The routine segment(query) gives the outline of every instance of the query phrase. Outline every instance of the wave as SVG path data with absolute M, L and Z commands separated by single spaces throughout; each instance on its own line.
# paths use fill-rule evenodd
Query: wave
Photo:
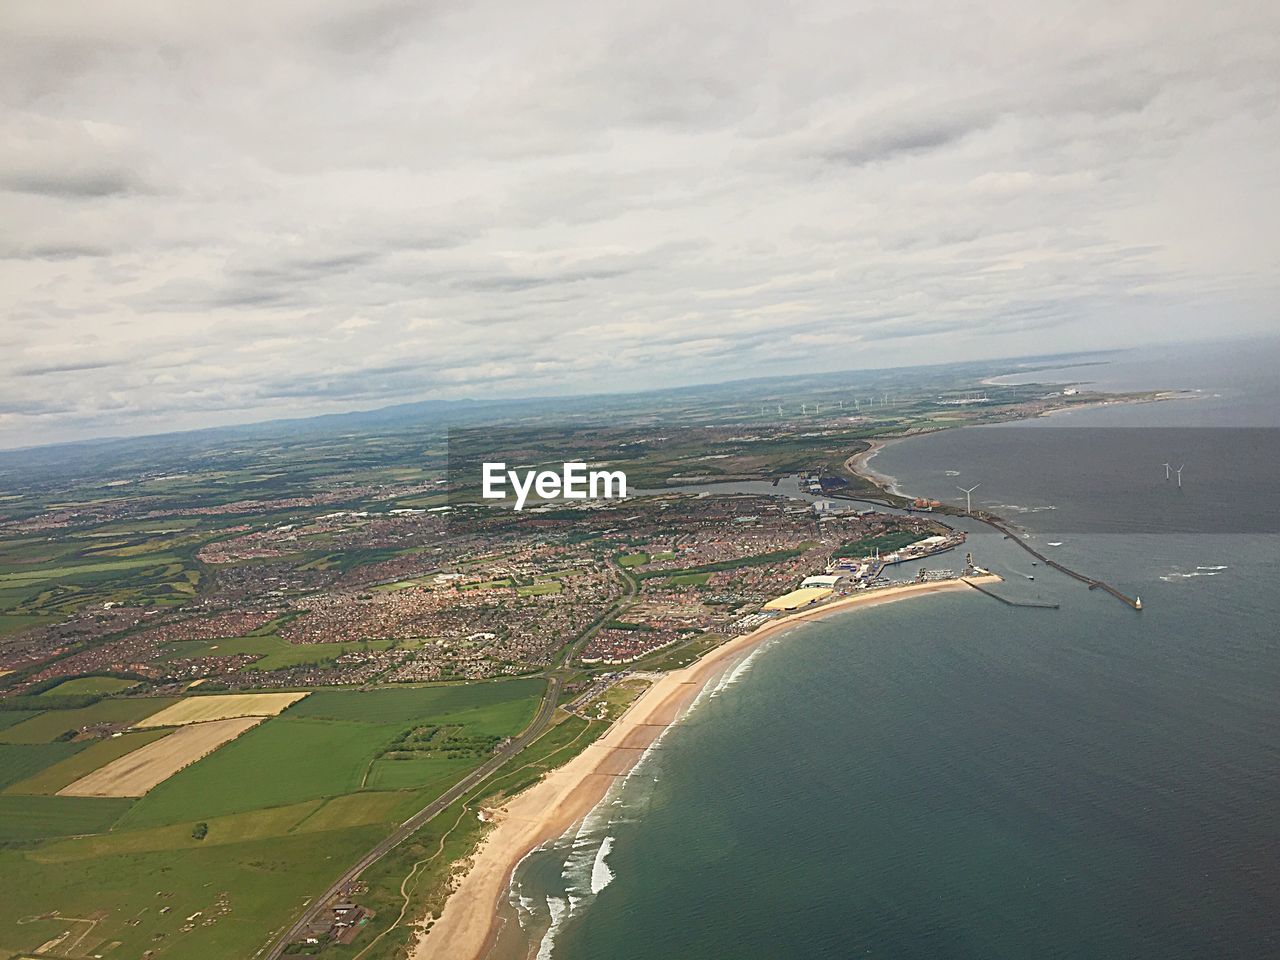
M 550 925 L 540 941 L 539 948 L 536 956 L 537 960 L 550 960 L 554 946 L 555 939 L 565 919 L 570 911 L 569 903 L 565 899 L 547 896 L 546 901 L 551 920 Z
M 1212 577 L 1220 575 L 1221 569 L 1228 569 L 1227 568 L 1198 568 L 1194 571 L 1188 572 L 1175 572 L 1165 575 L 1161 575 L 1159 579 L 1165 582 L 1174 582 L 1178 580 L 1202 577 Z
M 612 849 L 614 837 L 606 835 L 598 850 L 592 868 L 590 883 L 591 896 L 596 896 L 613 880 L 615 875 L 605 861 Z
M 1197 566 L 1195 570 L 1202 571 L 1221 571 L 1229 569 L 1229 566 L 1223 565 L 1209 566 L 1205 565 L 1203 566 Z

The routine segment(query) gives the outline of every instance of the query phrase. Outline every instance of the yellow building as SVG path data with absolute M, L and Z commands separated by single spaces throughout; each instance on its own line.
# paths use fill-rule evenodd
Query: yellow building
M 790 611 L 811 605 L 831 595 L 833 590 L 825 588 L 802 588 L 790 592 L 766 603 L 763 609 L 767 611 Z

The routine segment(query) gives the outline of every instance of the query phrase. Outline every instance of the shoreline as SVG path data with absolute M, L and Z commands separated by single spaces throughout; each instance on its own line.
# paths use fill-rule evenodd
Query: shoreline
M 429 929 L 418 937 L 411 954 L 412 960 L 480 960 L 491 950 L 499 929 L 499 910 L 517 864 L 537 846 L 561 835 L 598 805 L 617 778 L 625 776 L 658 737 L 681 718 L 707 684 L 736 657 L 745 656 L 771 636 L 805 622 L 865 606 L 872 606 L 929 594 L 971 589 L 963 580 L 944 580 L 891 587 L 845 598 L 785 616 L 724 643 L 690 665 L 665 674 L 655 681 L 597 741 L 492 812 L 495 825 L 468 859 L 470 865 Z M 968 578 L 980 584 L 1000 582 L 1000 577 L 989 574 Z
M 898 486 L 897 479 L 887 474 L 880 473 L 870 466 L 870 461 L 889 445 L 910 437 L 924 434 L 912 434 L 881 439 L 867 439 L 868 448 L 846 459 L 844 466 L 852 473 L 885 493 L 893 496 L 908 497 Z

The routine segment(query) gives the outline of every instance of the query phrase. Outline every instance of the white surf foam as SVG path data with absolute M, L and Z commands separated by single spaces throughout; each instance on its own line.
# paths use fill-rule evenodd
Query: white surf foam
M 593 864 L 590 884 L 591 894 L 596 897 L 614 878 L 614 874 L 605 861 L 611 851 L 614 841 L 614 837 L 606 836 L 599 847 Z
M 540 942 L 536 960 L 550 960 L 554 946 L 555 939 L 569 911 L 569 903 L 564 899 L 547 896 L 546 901 L 551 920 L 550 925 Z

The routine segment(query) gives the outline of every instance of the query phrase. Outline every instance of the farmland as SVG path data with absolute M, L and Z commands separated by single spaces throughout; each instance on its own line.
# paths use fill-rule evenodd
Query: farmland
M 276 693 L 220 695 L 189 697 L 135 724 L 139 728 L 183 725 L 245 717 L 262 717 L 275 715 L 307 696 L 305 692 L 295 693 Z
M 148 743 L 90 772 L 58 791 L 58 795 L 124 797 L 141 796 L 177 772 L 216 750 L 225 743 L 263 721 L 262 717 L 250 716 L 187 724 L 161 740 Z
M 0 873 L 11 892 L 0 904 L 0 957 L 30 951 L 69 932 L 63 944 L 79 942 L 75 955 L 89 955 L 119 940 L 119 956 L 136 956 L 151 948 L 158 956 L 213 960 L 251 955 L 316 892 L 396 825 L 483 760 L 495 739 L 516 734 L 532 717 L 546 683 L 538 678 L 502 682 L 315 692 L 275 717 L 248 719 L 251 729 L 164 780 L 139 799 L 43 795 L 61 790 L 81 776 L 108 776 L 113 764 L 136 760 L 218 721 L 142 730 L 90 743 L 42 742 L 3 745 L 24 753 L 22 777 L 0 796 L 0 843 Z M 61 732 L 69 719 L 155 720 L 163 707 L 181 722 L 195 703 L 221 701 L 222 695 L 183 699 L 107 699 L 80 710 L 50 711 L 15 725 L 8 732 L 42 719 L 41 733 Z
M 0 731 L 0 741 L 10 743 L 49 743 L 66 734 L 88 726 L 105 725 L 132 726 L 150 714 L 155 713 L 177 702 L 175 698 L 154 697 L 150 698 L 103 700 L 83 708 L 67 710 L 50 710 L 31 717 L 20 723 Z

